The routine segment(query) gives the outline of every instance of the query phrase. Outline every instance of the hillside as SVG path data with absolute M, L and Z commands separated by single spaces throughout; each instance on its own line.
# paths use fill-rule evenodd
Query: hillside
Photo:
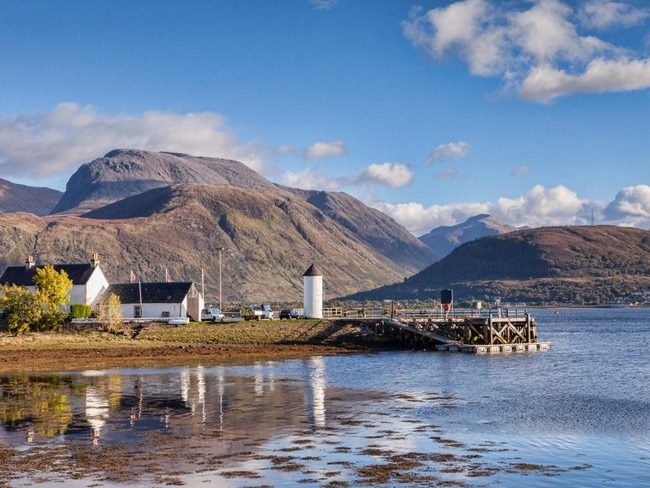
M 473 298 L 481 300 L 493 300 L 500 297 L 505 300 L 515 302 L 565 302 L 589 304 L 601 304 L 612 300 L 619 295 L 650 288 L 650 231 L 633 228 L 605 226 L 553 227 L 515 231 L 505 234 L 482 238 L 462 245 L 442 260 L 426 268 L 403 282 L 347 297 L 353 299 L 439 299 L 441 289 L 452 288 L 456 299 Z
M 433 229 L 428 233 L 419 237 L 420 240 L 428 246 L 431 250 L 442 258 L 450 253 L 456 248 L 462 244 L 482 237 L 501 234 L 513 231 L 516 228 L 507 224 L 492 216 L 485 214 L 481 214 L 470 218 L 464 222 L 453 226 L 441 226 Z
M 62 192 L 48 188 L 32 187 L 13 183 L 4 179 L 0 178 L 0 213 L 27 212 L 37 215 L 47 215 L 55 206 L 62 196 Z
M 71 215 L 54 215 L 40 218 L 29 214 L 0 214 L 0 241 L 7 249 L 0 258 L 0 272 L 6 265 L 22 263 L 29 254 L 35 255 L 38 263 L 87 262 L 94 251 L 100 254 L 102 268 L 110 282 L 127 282 L 132 269 L 142 281 L 164 280 L 166 266 L 172 279 L 200 281 L 200 270 L 204 268 L 207 300 L 217 301 L 219 266 L 218 248 L 222 247 L 222 294 L 224 302 L 272 301 L 302 302 L 302 273 L 313 263 L 317 263 L 323 272 L 325 298 L 373 288 L 402 279 L 425 266 L 431 254 L 426 247 L 409 234 L 411 241 L 389 235 L 402 229 L 382 214 L 368 211 L 368 217 L 361 217 L 361 206 L 354 218 L 365 225 L 367 236 L 350 228 L 353 218 L 335 220 L 303 198 L 283 195 L 274 190 L 247 189 L 225 184 L 182 184 L 152 189 L 79 216 Z M 351 205 L 356 201 L 335 193 L 325 197 L 332 207 L 341 200 Z M 380 236 L 374 240 L 384 248 L 379 250 L 365 239 L 374 234 Z M 379 230 L 370 232 L 372 226 Z

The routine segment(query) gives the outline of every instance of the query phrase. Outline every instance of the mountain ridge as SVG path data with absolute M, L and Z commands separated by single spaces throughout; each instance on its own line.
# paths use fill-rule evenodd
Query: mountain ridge
M 410 299 L 415 300 L 439 299 L 440 289 L 453 288 L 455 296 L 460 299 L 478 299 L 507 297 L 510 301 L 543 303 L 558 302 L 597 305 L 614 300 L 618 295 L 650 288 L 650 231 L 628 227 L 604 226 L 565 226 L 518 230 L 494 236 L 488 236 L 463 244 L 444 258 L 401 282 L 345 297 L 354 300 Z
M 276 188 L 276 186 L 242 163 L 237 161 L 219 158 L 198 157 L 179 153 L 155 152 L 132 149 L 114 149 L 102 157 L 81 165 L 68 181 L 65 192 L 51 213 L 64 213 L 81 214 L 125 198 L 154 188 L 158 188 L 180 183 L 228 184 L 245 188 L 268 189 Z
M 431 250 L 442 258 L 446 256 L 459 246 L 465 243 L 485 236 L 501 234 L 515 230 L 516 228 L 488 214 L 478 214 L 461 223 L 451 226 L 444 226 L 436 227 L 426 234 L 419 237 Z
M 7 180 L 0 178 L 0 213 L 28 212 L 40 216 L 49 214 L 63 195 L 61 191 L 43 187 L 34 187 L 13 183 Z
M 27 255 L 34 255 L 41 263 L 86 262 L 92 252 L 99 252 L 111 280 L 118 281 L 134 270 L 144 279 L 156 280 L 165 266 L 174 279 L 197 279 L 199 269 L 206 268 L 207 290 L 212 295 L 215 289 L 217 249 L 224 248 L 223 259 L 231 278 L 229 298 L 233 300 L 280 300 L 289 296 L 296 302 L 295 292 L 302 289 L 302 273 L 315 259 L 328 275 L 325 289 L 333 295 L 369 288 L 408 276 L 437 259 L 430 250 L 393 219 L 346 194 L 293 189 L 271 183 L 241 163 L 215 158 L 195 158 L 187 155 L 128 150 L 116 150 L 81 166 L 69 181 L 59 206 L 50 214 L 39 219 L 27 218 L 28 228 L 13 214 L 0 216 L 0 242 L 6 242 L 7 251 L 1 258 L 0 267 L 23 262 Z

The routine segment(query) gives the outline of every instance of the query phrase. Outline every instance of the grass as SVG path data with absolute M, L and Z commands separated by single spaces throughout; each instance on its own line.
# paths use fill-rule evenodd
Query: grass
M 0 333 L 0 348 L 6 351 L 37 350 L 58 350 L 128 348 L 162 347 L 179 345 L 218 344 L 244 345 L 309 344 L 331 342 L 348 334 L 354 333 L 354 329 L 351 325 L 335 324 L 327 320 L 311 319 L 301 320 L 274 320 L 230 322 L 218 323 L 204 322 L 178 326 L 156 323 L 145 324 L 140 330 L 133 334 L 114 334 L 100 331 L 93 327 L 77 330 L 69 329 L 62 333 L 33 333 L 17 336 L 7 333 Z
M 268 344 L 292 342 L 305 343 L 314 341 L 325 333 L 330 326 L 330 322 L 316 319 L 308 319 L 304 320 L 274 320 L 215 323 L 191 323 L 186 326 L 171 326 L 160 324 L 154 324 L 139 333 L 137 340 L 143 340 L 184 344 L 193 343 L 261 344 Z
M 162 367 L 182 365 L 216 364 L 281 359 L 317 354 L 335 354 L 355 352 L 365 348 L 354 340 L 359 331 L 352 324 L 324 320 L 310 319 L 309 320 L 209 323 L 192 323 L 180 326 L 154 323 L 141 324 L 124 334 L 111 334 L 86 325 L 81 329 L 75 326 L 61 333 L 34 333 L 18 336 L 0 332 L 0 373 L 76 370 L 121 368 L 127 365 L 131 367 Z

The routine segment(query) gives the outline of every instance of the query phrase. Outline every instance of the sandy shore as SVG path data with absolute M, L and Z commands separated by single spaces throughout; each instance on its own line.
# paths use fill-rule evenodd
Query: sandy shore
M 68 330 L 62 333 L 36 333 L 19 336 L 0 334 L 0 373 L 62 371 L 132 367 L 161 367 L 177 365 L 214 364 L 229 364 L 263 360 L 282 359 L 315 355 L 343 354 L 367 350 L 370 345 L 359 342 L 358 331 L 351 325 L 315 320 L 300 320 L 296 321 L 266 321 L 249 323 L 245 322 L 218 324 L 191 324 L 187 326 L 171 326 L 159 324 L 148 324 L 136 330 L 127 330 L 126 334 L 111 334 L 87 328 L 80 330 Z

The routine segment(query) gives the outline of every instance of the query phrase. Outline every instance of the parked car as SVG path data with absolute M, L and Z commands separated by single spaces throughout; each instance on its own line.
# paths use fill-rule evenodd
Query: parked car
M 201 321 L 212 321 L 214 322 L 219 321 L 224 321 L 225 315 L 217 308 L 211 308 L 209 309 L 203 309 L 201 313 Z
M 282 319 L 286 319 L 299 318 L 301 314 L 300 314 L 299 310 L 293 309 L 285 309 L 281 310 L 279 318 Z

